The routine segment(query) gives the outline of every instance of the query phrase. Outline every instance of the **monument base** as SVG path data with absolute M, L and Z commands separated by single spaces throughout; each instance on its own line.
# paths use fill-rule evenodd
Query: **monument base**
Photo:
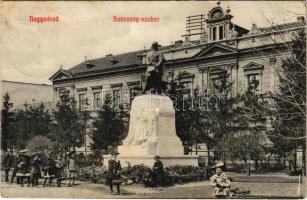
M 169 155 L 171 156 L 162 155 L 164 156 L 160 156 L 160 160 L 163 164 L 164 167 L 166 167 L 174 165 L 187 165 L 198 166 L 198 156 L 185 155 L 179 156 L 175 156 Z M 146 166 L 153 168 L 152 167 L 154 163 L 154 156 L 124 156 L 118 155 L 118 160 L 120 160 L 121 164 L 122 167 L 126 167 L 131 166 L 144 164 L 142 165 Z M 104 157 L 104 166 L 108 167 L 108 161 L 111 157 L 111 155 L 107 155 L 105 156 Z
M 172 100 L 166 96 L 146 94 L 135 97 L 132 103 L 130 115 L 129 132 L 122 145 L 117 148 L 119 153 L 118 158 L 121 162 L 122 166 L 124 167 L 142 164 L 149 167 L 152 167 L 154 163 L 154 156 L 159 156 L 165 168 L 166 167 L 172 165 L 187 165 L 198 166 L 197 156 L 184 155 L 184 148 L 180 139 L 176 134 L 175 113 Z M 104 163 L 106 165 L 108 164 L 109 156 L 105 156 Z

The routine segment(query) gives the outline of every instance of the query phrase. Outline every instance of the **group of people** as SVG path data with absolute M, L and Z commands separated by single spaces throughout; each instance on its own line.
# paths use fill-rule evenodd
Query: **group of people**
M 119 153 L 115 152 L 111 152 L 112 157 L 108 162 L 108 167 L 106 183 L 110 188 L 110 190 L 113 194 L 113 186 L 115 185 L 117 189 L 117 194 L 120 195 L 120 186 L 123 180 L 123 178 L 121 175 L 121 166 L 120 161 L 116 158 Z M 154 159 L 155 160 L 154 164 L 152 168 L 152 172 L 151 176 L 150 185 L 156 187 L 163 186 L 164 181 L 164 177 L 163 164 L 160 160 L 160 156 L 155 156 Z M 146 186 L 147 185 L 149 181 L 145 179 L 143 180 Z
M 2 163 L 2 167 L 5 173 L 5 182 L 15 183 L 14 182 L 17 178 L 17 184 L 20 184 L 23 188 L 25 180 L 27 181 L 28 188 L 32 182 L 32 187 L 39 185 L 39 179 L 43 178 L 43 187 L 47 187 L 47 181 L 50 187 L 55 179 L 57 188 L 62 186 L 62 180 L 68 178 L 69 180 L 68 186 L 74 185 L 77 173 L 77 166 L 75 156 L 75 151 L 71 151 L 67 156 L 62 153 L 58 154 L 55 159 L 49 154 L 44 155 L 39 153 L 33 152 L 30 157 L 27 149 L 23 149 L 25 150 L 18 151 L 15 156 L 11 151 L 4 152 Z M 10 181 L 9 178 L 9 174 L 12 169 Z
M 223 163 L 218 163 L 215 167 L 215 174 L 210 178 L 211 186 L 214 188 L 213 193 L 213 197 L 218 198 L 227 198 L 231 196 L 231 192 L 230 188 L 231 184 L 231 178 L 227 174 L 223 172 Z M 121 171 L 121 166 L 120 162 L 117 158 L 118 153 L 112 152 L 112 157 L 108 162 L 108 168 L 107 179 L 106 184 L 110 186 L 110 190 L 113 194 L 113 186 L 116 185 L 117 189 L 117 194 L 120 195 L 120 186 L 122 182 Z M 143 179 L 145 186 L 149 186 L 154 187 L 164 186 L 164 182 L 165 180 L 163 164 L 161 161 L 159 156 L 155 156 L 154 159 L 155 160 L 149 179 Z
M 39 179 L 43 177 L 43 187 L 47 186 L 47 180 L 50 187 L 55 179 L 56 181 L 56 186 L 61 187 L 63 178 L 69 180 L 68 186 L 71 186 L 75 184 L 75 180 L 77 176 L 77 165 L 75 151 L 70 152 L 68 155 L 58 154 L 56 159 L 53 159 L 49 153 L 44 157 L 38 153 L 33 153 L 30 157 L 26 149 L 18 152 L 14 155 L 10 152 L 5 152 L 3 156 L 2 167 L 5 173 L 5 182 L 14 183 L 15 178 L 17 178 L 17 183 L 23 187 L 25 179 L 29 187 L 32 182 L 32 187 L 39 185 Z M 222 169 L 224 164 L 220 163 L 215 166 L 215 174 L 210 178 L 211 184 L 214 187 L 213 196 L 217 198 L 230 197 L 231 193 L 230 187 L 231 185 L 231 179 Z M 121 173 L 121 163 L 117 158 L 118 152 L 111 152 L 112 158 L 108 161 L 108 165 L 106 183 L 110 188 L 110 190 L 113 194 L 113 186 L 116 186 L 118 195 L 120 195 L 120 186 L 123 180 Z M 155 161 L 150 174 L 150 179 L 143 179 L 145 186 L 157 187 L 164 186 L 164 173 L 163 164 L 160 160 L 160 156 L 154 156 Z M 11 178 L 9 181 L 9 175 L 12 168 Z

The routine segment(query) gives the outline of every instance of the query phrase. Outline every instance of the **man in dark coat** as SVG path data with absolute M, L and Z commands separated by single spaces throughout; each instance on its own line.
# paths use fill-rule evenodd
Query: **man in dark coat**
M 112 156 L 112 160 L 111 158 L 108 162 L 107 182 L 107 183 L 110 187 L 111 192 L 113 193 L 113 185 L 116 185 L 117 187 L 117 194 L 120 195 L 120 185 L 121 183 L 120 178 L 121 165 L 119 160 L 117 160 L 117 155 L 120 154 L 116 152 L 112 152 L 111 154 Z
M 163 186 L 164 182 L 164 175 L 163 164 L 160 160 L 160 157 L 159 156 L 155 156 L 154 158 L 155 160 L 152 171 L 153 171 L 153 181 L 155 186 Z
M 18 163 L 20 162 L 21 158 L 19 155 L 18 151 L 14 157 L 13 155 L 12 162 L 13 171 L 11 177 L 11 184 L 13 183 L 15 178 L 18 171 Z M 17 178 L 17 182 L 19 185 L 20 181 L 20 179 L 18 176 Z
M 43 164 L 44 178 L 44 182 L 43 187 L 47 186 L 46 185 L 47 180 L 49 180 L 49 186 L 51 186 L 53 179 L 55 176 L 55 162 L 53 158 L 52 159 L 51 155 L 47 154 L 47 160 L 46 158 Z
M 30 186 L 31 175 L 30 170 L 31 165 L 30 162 L 30 157 L 27 155 L 28 151 L 29 150 L 25 149 L 18 152 L 21 154 L 20 158 L 20 162 L 18 164 L 18 170 L 16 176 L 20 178 L 21 185 L 23 188 L 24 184 L 24 178 L 25 180 L 26 178 L 28 187 Z
M 36 153 L 32 155 L 34 156 L 34 157 L 31 163 L 32 167 L 31 168 L 32 184 L 32 187 L 37 186 L 38 186 L 38 180 L 41 176 L 41 164 L 42 164 L 38 154 Z
M 10 169 L 12 166 L 13 159 L 12 156 L 11 152 L 7 151 L 8 152 L 5 152 L 3 157 L 2 164 L 2 168 L 5 172 L 5 182 L 9 182 L 9 173 Z

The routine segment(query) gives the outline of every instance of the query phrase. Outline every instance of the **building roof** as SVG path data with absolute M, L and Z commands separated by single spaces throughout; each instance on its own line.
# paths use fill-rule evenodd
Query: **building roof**
M 287 23 L 276 25 L 271 26 L 267 27 L 258 28 L 258 30 L 264 33 L 268 33 L 269 32 L 283 30 L 287 29 L 296 28 L 301 26 L 304 25 L 298 22 L 290 22 L 292 23 Z
M 136 51 L 134 52 L 130 52 L 122 54 L 114 55 L 108 55 L 105 57 L 95 59 L 87 60 L 83 62 L 68 70 L 67 71 L 72 74 L 77 74 L 85 72 L 95 71 L 104 69 L 121 67 L 124 66 L 135 65 L 139 63 L 140 62 L 138 59 L 138 55 L 144 51 Z
M 52 87 L 52 85 L 40 83 L 33 83 L 23 82 L 13 81 L 5 80 L 1 80 L 1 83 L 16 84 L 28 85 L 26 84 L 30 85 L 34 85 L 43 86 Z
M 124 68 L 130 66 L 130 67 L 141 65 L 141 59 L 140 55 L 144 54 L 148 49 L 146 50 L 142 50 L 131 52 L 115 55 L 111 55 L 111 54 L 101 58 L 86 60 L 79 64 L 67 70 L 61 69 L 53 75 L 50 79 L 51 80 L 56 77 L 59 73 L 64 72 L 68 75 L 75 76 L 81 75 L 89 73 L 94 73 L 97 71 L 113 71 L 116 67 L 117 69 Z M 256 29 L 263 33 L 270 32 L 274 30 L 280 30 L 298 27 L 302 24 L 295 22 L 291 23 L 287 23 L 268 27 L 258 28 Z M 249 31 L 246 29 L 235 24 L 234 25 L 236 30 L 239 33 L 238 38 Z M 171 49 L 176 45 L 168 45 L 160 48 L 161 51 L 166 51 Z M 190 44 L 193 45 L 200 45 L 200 40 L 196 41 L 191 41 Z

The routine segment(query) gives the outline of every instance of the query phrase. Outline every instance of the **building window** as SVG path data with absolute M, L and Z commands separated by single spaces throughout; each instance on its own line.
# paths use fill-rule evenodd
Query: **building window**
M 213 41 L 217 40 L 216 39 L 217 29 L 216 27 L 213 27 Z
M 222 40 L 224 37 L 224 33 L 223 26 L 219 26 L 219 40 Z
M 223 86 L 224 88 L 227 81 L 227 72 L 224 70 L 220 69 L 216 69 L 216 70 L 211 71 L 209 75 L 210 81 L 210 89 L 211 93 L 216 94 L 220 94 L 223 89 Z
M 262 93 L 262 76 L 264 68 L 264 66 L 260 64 L 253 62 L 252 62 L 247 65 L 243 67 L 244 73 L 247 79 L 247 86 L 249 90 L 255 93 L 259 93 L 258 92 Z
M 187 94 L 191 94 L 192 86 L 192 85 L 191 81 L 187 81 L 179 83 L 183 86 L 181 87 L 184 87 L 184 93 Z
M 129 102 L 131 106 L 132 101 L 138 93 L 139 90 L 136 88 L 130 88 L 129 93 L 130 98 L 130 102 Z
M 112 98 L 113 96 L 112 100 L 113 98 L 113 103 L 114 107 L 119 107 L 121 98 L 121 90 L 119 89 L 113 89 L 112 93 L 113 91 L 113 95 Z
M 102 104 L 101 92 L 94 92 L 93 95 L 93 106 L 94 110 L 97 110 L 102 108 L 103 102 Z
M 67 91 L 60 91 L 59 94 L 60 101 L 63 101 L 65 97 L 66 98 L 69 98 L 69 90 L 65 90 Z
M 259 85 L 260 81 L 260 79 L 259 74 L 251 74 L 247 75 L 248 82 L 248 86 L 250 90 L 256 91 Z
M 84 110 L 84 108 L 86 104 L 85 94 L 79 94 L 79 110 L 82 110 L 80 111 Z
M 171 70 L 167 72 L 167 76 L 168 82 L 169 82 L 174 79 L 174 72 L 175 71 Z

